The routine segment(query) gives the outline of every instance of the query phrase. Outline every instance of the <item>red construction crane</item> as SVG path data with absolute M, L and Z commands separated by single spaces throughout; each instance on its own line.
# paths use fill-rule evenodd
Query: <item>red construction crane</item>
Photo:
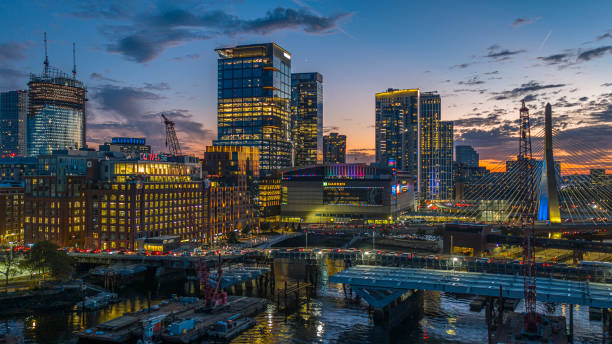
M 166 140 L 165 144 L 170 150 L 170 154 L 177 156 L 182 155 L 182 153 L 178 139 L 174 127 L 175 123 L 168 119 L 162 112 L 161 116 L 164 122 L 166 131 Z
M 522 262 L 523 268 L 524 288 L 525 310 L 524 327 L 523 331 L 532 334 L 538 333 L 538 329 L 540 320 L 536 311 L 536 276 L 535 253 L 535 233 L 534 226 L 535 198 L 534 171 L 536 166 L 532 154 L 532 149 L 530 133 L 530 126 L 529 111 L 523 100 L 520 115 L 519 152 L 517 157 L 519 168 L 519 185 L 521 194 L 520 201 L 521 213 L 520 222 L 524 234 L 523 251 L 523 258 Z

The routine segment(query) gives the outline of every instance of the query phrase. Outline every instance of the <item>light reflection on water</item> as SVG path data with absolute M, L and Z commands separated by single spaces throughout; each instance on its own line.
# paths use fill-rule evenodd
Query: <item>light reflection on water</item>
M 257 324 L 233 340 L 234 344 L 318 343 L 487 343 L 487 329 L 484 310 L 478 313 L 468 311 L 470 298 L 434 292 L 424 292 L 424 317 L 419 321 L 406 322 L 391 332 L 374 325 L 368 314 L 368 307 L 363 301 L 358 304 L 345 300 L 342 285 L 327 283 L 327 276 L 335 274 L 343 269 L 341 262 L 328 261 L 320 269 L 322 283 L 318 287 L 317 295 L 308 306 L 304 302 L 297 311 L 286 315 L 283 311 L 278 311 L 274 302 L 270 302 L 266 310 L 256 317 Z M 84 317 L 77 312 L 57 312 L 10 319 L 22 323 L 26 343 L 60 343 L 77 342 L 74 333 L 119 316 L 125 312 L 134 311 L 147 306 L 145 290 L 141 285 L 124 294 L 124 300 L 103 310 L 85 313 Z M 588 321 L 588 307 L 576 307 L 574 313 L 575 343 L 602 343 L 601 321 Z M 279 261 L 275 266 L 276 288 L 282 288 L 285 280 L 303 279 L 304 267 Z M 173 293 L 182 294 L 182 284 L 161 287 L 159 297 L 154 297 L 153 305 Z M 547 314 L 568 316 L 568 305 L 557 305 L 553 310 L 540 303 L 537 310 Z M 1 319 L 0 324 L 0 333 L 6 329 L 8 319 Z M 524 309 L 521 302 L 516 311 Z

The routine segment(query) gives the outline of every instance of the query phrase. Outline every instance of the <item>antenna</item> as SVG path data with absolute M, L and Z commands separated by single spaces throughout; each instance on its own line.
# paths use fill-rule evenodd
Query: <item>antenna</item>
M 47 49 L 47 34 L 48 33 L 44 32 L 44 48 L 45 50 L 44 73 L 46 77 L 48 75 L 49 63 Z
M 75 48 L 75 44 L 73 41 L 73 71 L 72 69 L 73 79 L 77 80 L 76 79 L 76 59 Z

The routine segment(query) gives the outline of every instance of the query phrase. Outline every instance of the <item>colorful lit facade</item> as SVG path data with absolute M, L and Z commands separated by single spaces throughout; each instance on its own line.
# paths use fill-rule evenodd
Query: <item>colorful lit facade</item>
M 340 135 L 337 133 L 330 133 L 323 137 L 324 164 L 337 164 L 346 163 L 346 135 Z
M 40 75 L 31 74 L 29 84 L 29 110 L 27 124 L 27 155 L 32 156 L 50 154 L 55 150 L 63 150 L 70 149 L 77 150 L 86 147 L 86 116 L 85 112 L 86 90 L 83 83 L 51 67 L 51 69 Z
M 258 148 L 260 155 L 260 169 L 262 173 L 291 166 L 292 158 L 292 148 L 290 124 L 291 78 L 291 54 L 274 43 L 267 43 L 215 49 L 219 55 L 218 64 L 218 139 L 212 143 L 216 146 L 249 146 Z
M 439 162 L 439 168 L 440 172 L 439 177 L 439 192 L 437 196 L 437 200 L 452 200 L 454 192 L 453 156 L 454 144 L 453 135 L 454 137 L 454 126 L 452 121 L 439 121 L 440 131 L 440 136 L 437 150 Z
M 284 171 L 282 181 L 281 222 L 313 223 L 374 223 L 378 224 L 389 223 L 402 212 L 414 210 L 415 203 L 414 178 L 391 169 L 357 164 L 336 164 L 332 165 L 322 165 L 291 169 Z
M 292 134 L 294 146 L 294 166 L 306 166 L 320 164 L 323 159 L 323 78 L 321 74 L 317 73 L 293 73 L 291 76 L 291 95 L 292 125 Z
M 28 104 L 29 100 L 27 91 L 23 90 L 16 90 L 18 91 L 0 92 L 0 157 L 20 156 L 24 156 L 26 151 L 26 131 Z

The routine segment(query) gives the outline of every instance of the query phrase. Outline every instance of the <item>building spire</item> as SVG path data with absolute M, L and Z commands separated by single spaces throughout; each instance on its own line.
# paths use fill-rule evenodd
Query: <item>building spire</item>
M 48 76 L 49 64 L 47 49 L 47 34 L 48 33 L 44 32 L 44 47 L 45 53 L 44 68 L 44 72 L 45 76 Z
M 73 79 L 77 80 L 76 79 L 76 59 L 75 48 L 75 44 L 73 41 L 73 71 L 72 69 Z

